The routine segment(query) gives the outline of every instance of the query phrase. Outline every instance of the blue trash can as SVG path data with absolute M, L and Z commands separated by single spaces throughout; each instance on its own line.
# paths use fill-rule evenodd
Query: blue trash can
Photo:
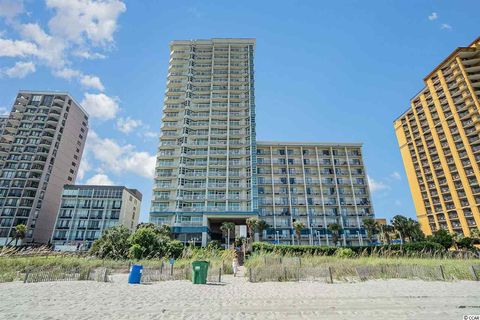
M 143 266 L 141 265 L 132 265 L 130 269 L 130 275 L 129 273 L 128 283 L 131 284 L 140 284 Z

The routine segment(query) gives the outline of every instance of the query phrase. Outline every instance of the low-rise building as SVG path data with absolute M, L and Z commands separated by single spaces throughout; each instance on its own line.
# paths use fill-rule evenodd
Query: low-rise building
M 55 247 L 55 250 L 70 251 L 75 250 L 85 250 L 89 249 L 94 241 L 101 237 L 105 229 L 118 225 L 123 225 L 132 230 L 138 225 L 142 195 L 137 189 L 130 189 L 123 186 L 74 185 L 66 185 L 63 190 L 61 203 L 52 237 L 52 243 Z

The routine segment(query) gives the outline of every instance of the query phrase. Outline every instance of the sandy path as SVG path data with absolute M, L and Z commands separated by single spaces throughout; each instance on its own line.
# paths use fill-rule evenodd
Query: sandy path
M 57 282 L 25 284 L 19 282 L 0 284 L 0 319 L 257 319 L 319 319 L 444 319 L 461 319 L 464 314 L 480 314 L 480 283 L 471 281 L 453 282 L 430 282 L 406 280 L 371 281 L 359 283 L 346 283 L 332 284 L 305 282 L 295 283 L 248 283 L 241 277 L 226 276 L 224 285 L 193 285 L 187 281 L 173 281 L 144 285 L 128 286 L 126 275 L 115 275 L 113 283 L 81 282 Z

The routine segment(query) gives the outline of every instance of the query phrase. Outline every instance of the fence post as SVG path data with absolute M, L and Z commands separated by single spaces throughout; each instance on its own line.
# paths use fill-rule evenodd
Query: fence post
M 160 274 L 163 274 L 163 270 L 164 264 L 162 259 L 162 261 L 160 269 Z
M 170 269 L 170 275 L 173 276 L 173 266 L 174 268 L 173 264 L 169 265 L 171 266 Z
M 253 282 L 252 279 L 252 268 L 249 268 L 249 281 L 252 282 Z
M 28 269 L 25 274 L 24 283 L 27 283 L 30 272 Z
M 108 270 L 109 269 L 105 268 L 104 277 L 104 282 L 108 282 Z
M 472 273 L 475 281 L 479 281 L 480 280 L 478 275 L 477 274 L 476 269 L 475 271 L 475 266 L 472 265 L 471 268 Z
M 222 270 L 222 268 L 219 268 L 219 271 L 218 282 L 221 282 Z
M 87 281 L 91 279 L 90 278 L 91 268 L 88 268 L 87 271 L 86 279 Z
M 333 284 L 333 279 L 331 267 L 329 265 L 328 270 L 330 283 Z
M 445 276 L 444 272 L 443 267 L 441 264 L 439 267 L 442 279 L 445 281 Z
M 287 269 L 288 268 L 284 267 L 284 273 L 285 281 L 287 281 Z

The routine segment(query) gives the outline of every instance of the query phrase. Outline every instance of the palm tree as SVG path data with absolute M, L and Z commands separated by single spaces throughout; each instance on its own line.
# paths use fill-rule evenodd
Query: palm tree
M 334 243 L 334 246 L 337 246 L 337 243 L 339 238 L 340 232 L 342 229 L 341 225 L 337 223 L 332 223 L 327 226 L 328 230 L 330 231 L 332 235 L 332 239 Z
M 391 225 L 385 224 L 387 225 L 380 225 L 380 230 L 384 244 L 390 244 L 391 238 L 392 238 L 392 234 L 394 231 L 394 227 Z
M 253 236 L 257 228 L 260 221 L 261 220 L 256 217 L 251 217 L 246 220 L 246 223 L 250 237 L 249 238 L 251 241 L 253 238 Z
M 26 234 L 27 228 L 25 224 L 19 224 L 15 226 L 14 235 L 14 236 L 9 242 L 7 245 L 10 245 L 15 239 L 15 246 L 17 246 L 19 240 L 23 240 L 25 238 Z
M 378 231 L 378 223 L 372 218 L 365 218 L 363 221 L 363 225 L 365 229 L 367 234 L 367 238 L 370 243 L 371 245 L 373 241 L 373 237 Z
M 261 235 L 265 229 L 266 230 L 269 226 L 266 222 L 266 221 L 263 220 L 259 220 L 256 227 L 257 229 L 257 233 L 258 231 Z
M 404 239 L 408 238 L 408 219 L 405 217 L 401 215 L 396 215 L 392 218 L 391 222 L 393 226 L 395 231 L 399 234 L 401 242 L 403 243 Z
M 227 235 L 227 248 L 229 248 L 230 244 L 230 233 L 235 230 L 235 224 L 232 222 L 223 222 L 220 228 L 221 232 L 222 230 L 223 235 Z
M 305 224 L 304 223 L 299 221 L 295 221 L 293 224 L 293 229 L 294 227 L 295 231 L 297 237 L 298 245 L 302 244 L 300 243 L 301 231 L 305 228 Z

